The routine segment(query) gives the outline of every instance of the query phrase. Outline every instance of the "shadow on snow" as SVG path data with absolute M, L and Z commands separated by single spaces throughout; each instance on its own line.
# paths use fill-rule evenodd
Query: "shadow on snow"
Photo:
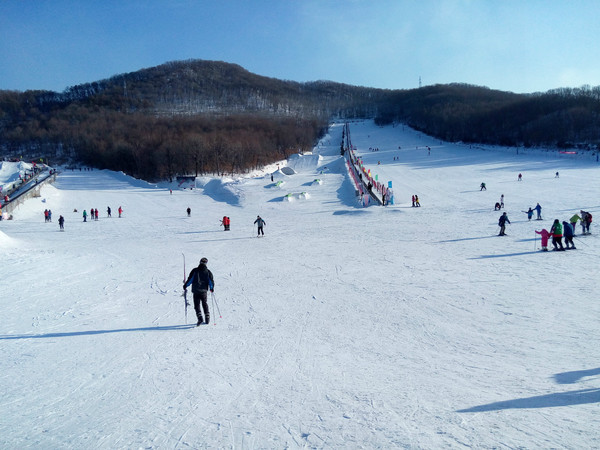
M 456 411 L 460 413 L 495 411 L 510 409 L 526 409 L 543 408 L 567 406 L 596 403 L 600 402 L 600 389 L 596 388 L 559 393 L 517 399 L 497 402 L 476 406 L 469 408 Z
M 161 326 L 153 327 L 145 327 L 124 329 L 102 330 L 94 330 L 71 332 L 36 334 L 31 335 L 27 334 L 9 335 L 0 335 L 0 340 L 9 340 L 32 339 L 54 338 L 82 336 L 106 334 L 114 333 L 148 331 L 173 331 L 177 330 L 195 328 L 195 325 L 188 325 Z

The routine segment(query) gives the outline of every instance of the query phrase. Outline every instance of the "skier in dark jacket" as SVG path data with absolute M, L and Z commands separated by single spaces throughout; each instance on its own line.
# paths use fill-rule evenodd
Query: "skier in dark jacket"
M 207 300 L 207 291 L 214 292 L 214 281 L 212 272 L 207 267 L 208 259 L 203 257 L 200 261 L 199 266 L 191 270 L 188 278 L 183 287 L 185 291 L 189 285 L 193 286 L 192 287 L 194 306 L 198 320 L 197 325 L 198 326 L 204 323 L 208 324 L 210 320 L 210 315 Z M 203 321 L 202 312 L 200 307 L 201 306 L 204 313 L 204 319 Z
M 504 236 L 505 234 L 505 229 L 506 223 L 509 223 L 510 225 L 510 220 L 509 220 L 506 212 L 505 211 L 499 219 L 498 225 L 500 226 L 500 231 L 499 236 Z
M 267 224 L 266 223 L 260 216 L 257 216 L 257 218 L 254 222 L 255 225 L 256 223 L 258 227 L 258 231 L 257 232 L 260 237 L 261 233 L 264 237 L 264 233 L 263 226 Z
M 576 249 L 576 248 L 573 241 L 574 233 L 572 225 L 568 222 L 564 221 L 562 222 L 563 226 L 563 237 L 564 235 L 566 249 Z

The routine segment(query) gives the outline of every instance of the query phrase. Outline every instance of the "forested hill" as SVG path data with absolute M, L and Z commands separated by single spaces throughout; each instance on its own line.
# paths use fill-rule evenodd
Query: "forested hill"
M 191 60 L 168 63 L 155 67 L 115 76 L 109 79 L 70 87 L 62 93 L 38 93 L 38 104 L 48 107 L 76 102 L 85 105 L 91 105 L 129 112 L 141 112 L 165 116 L 209 114 L 217 115 L 247 113 L 266 115 L 308 118 L 323 117 L 329 119 L 333 117 L 375 116 L 378 105 L 390 92 L 380 89 L 366 88 L 325 81 L 302 83 L 275 79 L 254 74 L 235 64 L 213 61 Z
M 327 81 L 302 83 L 259 76 L 233 64 L 212 61 L 191 60 L 170 63 L 68 88 L 62 93 L 43 91 L 0 91 L 0 157 L 45 157 L 58 162 L 72 160 L 102 168 L 116 169 L 144 179 L 171 178 L 178 174 L 197 174 L 207 172 L 241 172 L 310 148 L 331 119 L 373 118 L 380 124 L 402 122 L 444 140 L 510 145 L 576 147 L 584 151 L 596 151 L 600 142 L 600 88 L 558 89 L 550 92 L 523 95 L 463 84 L 438 85 L 408 90 L 387 90 L 353 86 Z

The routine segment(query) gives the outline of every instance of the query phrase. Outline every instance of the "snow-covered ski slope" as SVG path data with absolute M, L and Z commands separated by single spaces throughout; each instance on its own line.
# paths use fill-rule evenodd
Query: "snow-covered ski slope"
M 0 221 L 1 294 L 0 357 L 0 448 L 428 448 L 600 448 L 600 242 L 595 221 L 590 236 L 576 236 L 576 251 L 542 253 L 534 229 L 549 226 L 554 218 L 566 220 L 583 208 L 600 221 L 600 169 L 595 160 L 534 150 L 478 149 L 436 141 L 403 126 L 378 128 L 370 122 L 351 123 L 351 137 L 365 163 L 383 181 L 394 181 L 395 206 L 359 208 L 339 154 L 342 125 L 335 125 L 305 162 L 294 162 L 296 174 L 269 179 L 275 165 L 251 178 L 197 181 L 194 191 L 145 184 L 108 171 L 62 172 L 55 184 L 42 188 L 42 198 L 29 200 L 15 211 L 13 221 Z M 214 274 L 221 318 L 210 300 L 212 324 L 196 328 L 193 307 L 184 318 L 182 251 L 186 256 L 188 272 L 205 255 Z M 497 237 L 499 212 L 492 209 L 503 193 L 509 220 L 506 237 Z M 528 221 L 524 210 L 540 202 L 545 221 Z M 254 222 L 258 214 L 266 220 L 265 237 L 257 240 Z M 82 210 L 99 209 L 100 221 L 82 223 Z M 219 219 L 230 216 L 231 231 L 223 232 Z M 53 223 L 43 223 L 43 209 L 53 210 Z M 422 208 L 410 207 L 411 194 L 419 195 Z M 59 232 L 57 219 L 65 216 L 65 232 Z M 284 202 L 286 194 L 308 193 Z

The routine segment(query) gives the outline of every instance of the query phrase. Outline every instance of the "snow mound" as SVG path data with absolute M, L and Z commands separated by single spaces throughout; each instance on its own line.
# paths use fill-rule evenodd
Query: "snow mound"
M 286 175 L 293 175 L 297 173 L 294 169 L 290 167 L 285 166 L 281 168 L 280 171 L 281 172 Z
M 283 201 L 292 202 L 290 201 L 301 200 L 306 200 L 310 198 L 310 194 L 306 192 L 302 192 L 300 193 L 290 193 L 283 197 Z
M 206 177 L 196 177 L 195 188 L 202 189 L 204 194 L 216 201 L 227 203 L 231 205 L 239 205 L 243 195 L 242 191 L 240 189 L 236 189 L 236 182 L 229 178 L 220 178 L 218 179 Z
M 291 168 L 296 172 L 304 172 L 314 170 L 318 167 L 319 163 L 323 158 L 319 155 L 310 153 L 308 154 L 297 154 L 291 155 L 288 159 L 287 168 Z
M 0 231 L 0 247 L 3 248 L 15 247 L 16 245 L 16 241 L 5 234 L 4 232 Z
M 283 168 L 287 170 L 285 172 L 281 169 L 279 169 L 271 173 L 271 177 L 275 180 L 281 180 L 286 178 L 290 175 L 296 174 L 294 170 L 286 167 Z

